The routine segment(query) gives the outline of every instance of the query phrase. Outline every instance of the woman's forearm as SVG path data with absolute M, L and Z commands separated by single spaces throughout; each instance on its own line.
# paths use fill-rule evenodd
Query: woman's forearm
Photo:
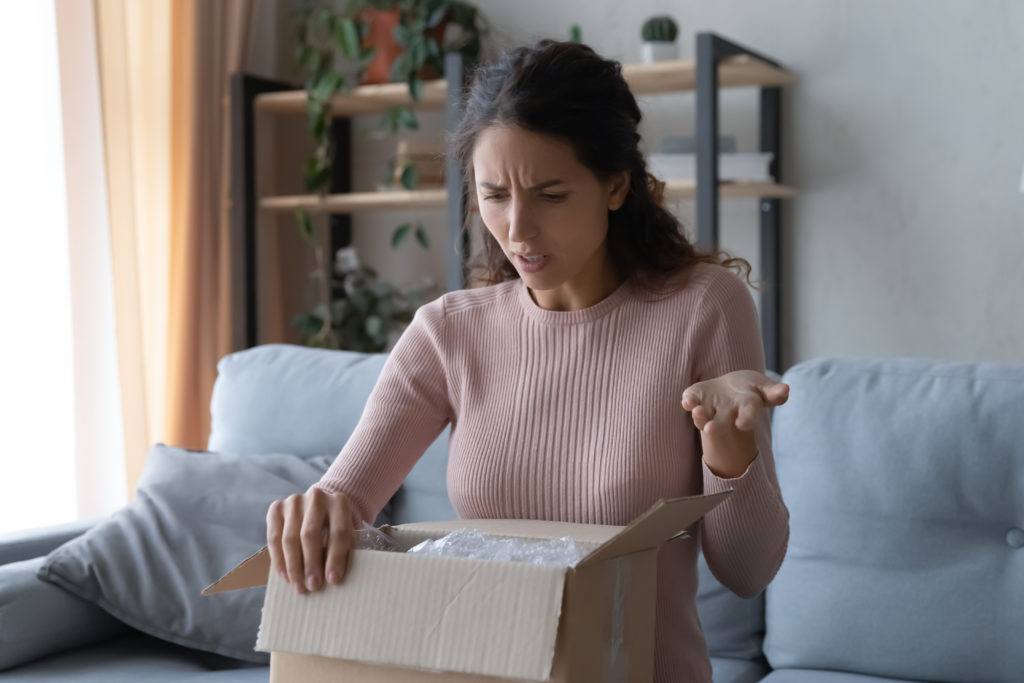
M 742 475 L 757 455 L 757 449 L 754 431 L 742 431 L 735 429 L 730 429 L 722 434 L 710 434 L 700 431 L 702 445 L 703 459 L 712 473 L 721 478 L 734 478 Z

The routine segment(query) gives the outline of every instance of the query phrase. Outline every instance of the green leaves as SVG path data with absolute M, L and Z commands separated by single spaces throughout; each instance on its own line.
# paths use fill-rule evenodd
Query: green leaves
M 423 249 L 428 249 L 430 245 L 429 237 L 422 223 L 417 223 L 415 227 L 411 224 L 407 223 L 399 226 L 392 232 L 391 243 L 392 248 L 396 248 L 408 235 L 412 230 L 417 241 Z
M 417 119 L 413 111 L 407 108 L 402 108 L 399 120 L 402 125 L 408 129 L 413 130 L 418 130 L 419 128 Z
M 395 135 L 402 127 L 412 130 L 419 130 L 418 121 L 413 111 L 406 107 L 398 105 L 389 108 L 381 115 L 380 122 L 380 126 Z
M 392 82 L 401 82 L 406 81 L 409 74 L 413 69 L 411 59 L 410 52 L 407 50 L 397 55 L 392 64 L 389 77 Z
M 340 47 L 343 55 L 349 59 L 356 60 L 361 57 L 361 44 L 359 32 L 354 21 L 350 18 L 343 18 L 335 28 L 334 35 L 335 40 Z
M 381 178 L 381 184 L 386 187 L 390 187 L 394 184 L 394 180 L 396 169 L 396 165 L 393 160 L 389 160 L 386 164 L 384 171 Z
M 332 279 L 334 286 L 330 304 L 322 303 L 315 305 L 312 312 L 295 316 L 292 322 L 306 345 L 327 348 L 340 348 L 368 352 L 381 352 L 387 350 L 388 341 L 411 321 L 416 308 L 430 290 L 430 286 L 403 290 L 389 283 L 379 281 L 376 273 L 369 267 L 362 266 L 356 269 L 345 271 L 336 270 Z
M 427 36 L 426 43 L 427 52 L 429 57 L 435 59 L 440 59 L 442 54 L 440 46 L 434 38 Z
M 410 78 L 408 82 L 410 94 L 414 102 L 421 100 L 424 84 L 423 80 L 415 75 Z
M 400 106 L 391 106 L 381 115 L 380 122 L 380 126 L 384 128 L 393 134 L 397 132 L 399 128 L 401 115 L 404 108 Z
M 331 168 L 326 158 L 319 155 L 315 155 L 307 159 L 305 167 L 304 180 L 307 190 L 311 192 L 318 192 L 326 186 L 330 180 Z
M 412 225 L 407 223 L 399 226 L 392 232 L 391 243 L 392 248 L 396 247 L 405 239 L 412 227 Z
M 418 186 L 419 174 L 418 169 L 412 165 L 408 165 L 402 170 L 401 177 L 401 182 L 403 187 L 407 190 L 413 190 Z
M 383 320 L 379 316 L 371 315 L 366 318 L 364 325 L 365 330 L 368 335 L 374 338 L 380 337 L 384 328 Z
M 464 2 L 456 2 L 451 3 L 450 11 L 453 22 L 462 27 L 467 28 L 475 24 L 476 16 L 476 9 Z
M 410 35 L 409 29 L 405 25 L 399 24 L 392 29 L 392 35 L 397 44 L 404 47 L 407 47 L 407 41 Z
M 332 100 L 337 94 L 351 91 L 379 53 L 370 43 L 370 20 L 366 8 L 399 12 L 399 26 L 393 30 L 393 37 L 404 50 L 391 65 L 390 80 L 406 86 L 413 105 L 422 101 L 426 88 L 425 80 L 443 72 L 445 50 L 458 50 L 474 59 L 480 44 L 479 16 L 471 4 L 452 0 L 289 0 L 291 17 L 296 29 L 295 65 L 304 76 L 308 127 L 315 149 L 301 169 L 308 193 L 323 194 L 330 183 L 333 151 Z M 388 341 L 410 321 L 421 292 L 403 291 L 380 280 L 367 266 L 345 270 L 325 267 L 319 216 L 315 220 L 308 209 L 294 212 L 300 236 L 315 248 L 319 265 L 311 275 L 310 286 L 318 288 L 320 302 L 310 313 L 295 317 L 292 321 L 306 343 L 327 348 L 346 348 L 365 351 L 384 351 Z M 395 135 L 404 130 L 419 131 L 419 121 L 411 106 L 396 106 L 384 111 L 380 119 L 380 126 Z M 394 228 L 390 244 L 396 248 L 413 236 L 419 248 L 427 249 L 430 245 L 429 235 L 422 222 L 414 220 Z M 400 182 L 403 190 L 415 190 L 421 181 L 415 165 L 398 166 L 393 162 L 389 164 L 382 182 L 389 187 Z M 462 29 L 459 44 L 445 44 L 440 30 L 447 24 L 456 24 Z
M 429 249 L 429 240 L 426 232 L 421 223 L 416 229 L 415 234 L 417 240 L 424 249 Z
M 306 209 L 297 209 L 295 215 L 299 226 L 300 234 L 306 241 L 312 244 L 314 241 L 314 230 L 311 217 Z
M 434 10 L 429 16 L 426 22 L 425 26 L 428 30 L 439 26 L 441 22 L 447 14 L 447 8 L 442 5 Z
M 326 73 L 315 80 L 310 95 L 315 99 L 322 102 L 328 101 L 344 84 L 344 77 L 336 73 Z

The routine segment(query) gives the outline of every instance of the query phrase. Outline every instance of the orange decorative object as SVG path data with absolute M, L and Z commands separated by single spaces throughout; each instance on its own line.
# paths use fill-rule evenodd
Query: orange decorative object
M 361 84 L 380 84 L 390 82 L 391 69 L 395 59 L 405 50 L 394 38 L 394 29 L 400 24 L 400 10 L 379 10 L 372 8 L 362 10 L 364 19 L 369 22 L 369 30 L 364 40 L 364 47 L 373 47 L 375 51 L 374 59 L 366 68 Z M 439 44 L 443 46 L 444 35 L 447 24 L 447 18 L 427 33 Z M 427 65 L 420 73 L 421 78 L 427 79 L 441 77 L 436 71 Z
M 364 39 L 364 47 L 372 47 L 376 50 L 374 60 L 367 66 L 362 84 L 379 84 L 389 82 L 391 68 L 395 58 L 405 49 L 394 40 L 393 30 L 399 25 L 400 14 L 398 9 L 384 11 L 371 8 L 364 9 L 370 27 L 367 35 Z

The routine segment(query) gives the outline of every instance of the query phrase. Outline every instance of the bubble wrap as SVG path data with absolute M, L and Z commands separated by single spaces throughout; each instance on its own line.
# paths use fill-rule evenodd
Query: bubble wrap
M 545 541 L 505 538 L 491 536 L 474 529 L 459 529 L 439 539 L 425 541 L 411 548 L 408 552 L 440 556 L 455 556 L 506 562 L 519 562 L 543 565 L 566 566 L 573 567 L 589 553 L 578 547 L 573 538 L 567 537 Z
M 397 551 L 397 547 L 393 540 L 386 534 L 364 521 L 361 529 L 355 531 L 356 538 L 355 545 L 356 549 L 366 549 L 382 551 Z

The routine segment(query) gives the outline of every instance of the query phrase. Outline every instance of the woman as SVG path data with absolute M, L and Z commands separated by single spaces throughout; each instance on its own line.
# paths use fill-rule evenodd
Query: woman
M 604 60 L 582 44 L 546 42 L 513 51 L 476 74 L 462 121 L 451 142 L 487 230 L 483 288 L 449 293 L 420 309 L 388 359 L 357 428 L 325 476 L 306 493 L 273 503 L 268 513 L 268 542 L 274 566 L 302 592 L 342 580 L 354 526 L 373 519 L 429 444 L 451 423 L 448 492 L 456 511 L 465 518 L 527 518 L 624 526 L 658 499 L 735 489 L 733 495 L 706 516 L 694 538 L 672 540 L 659 553 L 655 680 L 711 681 L 710 664 L 695 608 L 697 542 L 718 579 L 741 596 L 756 596 L 774 575 L 785 553 L 789 519 L 775 477 L 766 408 L 785 402 L 789 387 L 767 379 L 755 310 L 746 286 L 728 267 L 742 262 L 698 254 L 680 233 L 678 222 L 659 204 L 659 184 L 648 176 L 637 133 L 641 114 L 616 62 Z

